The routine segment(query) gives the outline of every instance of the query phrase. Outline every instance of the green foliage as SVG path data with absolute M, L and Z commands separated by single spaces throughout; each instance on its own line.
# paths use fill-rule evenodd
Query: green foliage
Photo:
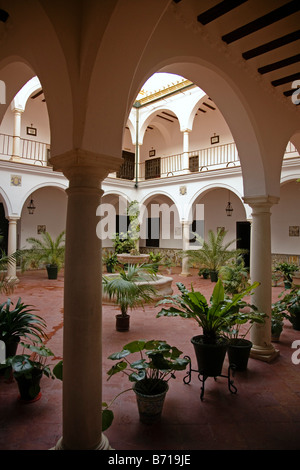
M 33 263 L 38 266 L 41 265 L 56 265 L 59 269 L 63 266 L 64 262 L 65 251 L 64 238 L 65 233 L 63 230 L 55 240 L 51 237 L 49 233 L 47 232 L 41 234 L 41 239 L 31 237 L 27 239 L 27 242 L 31 244 L 31 248 L 22 251 L 22 269 L 24 270 L 28 269 L 31 265 Z
M 116 303 L 120 306 L 120 309 L 123 316 L 126 316 L 129 308 L 132 309 L 138 306 L 143 306 L 144 304 L 152 301 L 152 297 L 156 291 L 154 287 L 147 282 L 151 276 L 155 274 L 151 265 L 128 265 L 126 270 L 122 267 L 118 267 L 118 275 L 112 278 L 103 277 L 103 288 L 110 298 L 115 298 Z
M 28 354 L 20 354 L 7 358 L 6 365 L 12 367 L 13 372 L 15 379 L 23 376 L 28 379 L 33 377 L 34 371 L 37 369 L 50 378 L 55 378 L 47 362 L 48 357 L 52 357 L 54 356 L 53 352 L 42 343 L 38 344 L 31 344 L 21 343 L 24 349 L 27 349 L 31 352 Z
M 7 301 L 0 305 L 0 339 L 4 341 L 6 344 L 18 340 L 20 337 L 32 339 L 40 341 L 45 335 L 46 322 L 42 318 L 34 313 L 34 310 L 30 308 L 31 306 L 23 303 L 20 298 L 19 298 L 14 308 L 11 308 L 13 304 L 10 298 Z
M 166 382 L 172 378 L 175 379 L 175 371 L 184 370 L 189 362 L 189 359 L 180 357 L 183 351 L 178 350 L 175 346 L 171 346 L 164 341 L 160 340 L 153 340 L 149 341 L 143 340 L 136 340 L 125 345 L 121 351 L 111 354 L 108 358 L 112 360 L 119 361 L 107 372 L 108 380 L 114 375 L 120 372 L 124 372 L 128 377 L 130 382 L 142 382 L 144 389 L 142 393 L 149 394 L 153 394 L 161 386 L 160 381 Z M 136 359 L 132 362 L 127 359 L 132 353 Z
M 219 336 L 223 335 L 223 332 L 232 326 L 233 319 L 238 318 L 240 308 L 245 305 L 242 300 L 246 295 L 251 293 L 260 283 L 255 283 L 248 287 L 238 294 L 236 294 L 231 298 L 226 297 L 222 281 L 219 279 L 214 288 L 209 304 L 203 294 L 194 290 L 193 285 L 190 292 L 182 283 L 177 283 L 180 294 L 169 296 L 157 303 L 160 305 L 173 304 L 168 308 L 163 307 L 156 317 L 167 316 L 179 316 L 183 318 L 193 319 L 197 322 L 198 326 L 202 327 L 204 339 L 208 343 L 216 343 Z
M 282 298 L 275 303 L 274 306 L 280 312 L 292 323 L 297 313 L 300 312 L 300 286 L 295 284 L 289 292 L 285 290 L 278 296 Z
M 222 280 L 224 285 L 225 293 L 232 296 L 244 290 L 249 284 L 248 275 L 248 271 L 244 264 L 243 258 L 239 255 L 237 258 L 232 260 L 226 265 L 221 267 L 219 271 L 219 275 Z
M 299 266 L 295 265 L 296 264 L 291 264 L 284 262 L 282 262 L 275 266 L 275 271 L 280 272 L 283 276 L 284 280 L 289 282 L 292 283 L 292 276 L 295 272 L 299 270 Z
M 191 264 L 194 264 L 200 267 L 207 268 L 211 271 L 219 272 L 219 269 L 232 259 L 245 252 L 245 250 L 237 249 L 233 250 L 229 250 L 229 247 L 237 240 L 232 240 L 226 243 L 224 241 L 227 232 L 220 229 L 215 233 L 210 229 L 208 233 L 208 240 L 203 240 L 199 235 L 195 233 L 196 240 L 203 246 L 197 250 L 187 250 L 185 253 L 188 257 Z
M 113 239 L 113 243 L 114 249 L 116 254 L 129 253 L 131 252 L 131 250 L 135 249 L 135 241 L 132 237 L 131 235 L 132 235 L 130 231 L 125 233 L 123 232 L 115 234 L 114 238 Z
M 140 225 L 139 218 L 140 212 L 139 207 L 139 203 L 136 199 L 129 204 L 129 206 L 127 212 L 130 222 L 130 228 L 131 238 L 135 241 L 139 240 Z

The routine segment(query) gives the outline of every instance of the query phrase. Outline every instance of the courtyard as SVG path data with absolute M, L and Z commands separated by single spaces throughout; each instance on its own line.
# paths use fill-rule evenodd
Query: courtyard
M 246 372 L 237 372 L 233 378 L 238 393 L 233 394 L 228 390 L 227 379 L 219 376 L 215 382 L 212 378 L 206 379 L 204 401 L 200 400 L 200 383 L 197 374 L 193 374 L 189 385 L 182 382 L 186 372 L 177 372 L 175 381 L 171 379 L 160 423 L 156 425 L 140 424 L 134 392 L 129 391 L 119 396 L 112 405 L 114 420 L 111 426 L 105 433 L 113 449 L 129 451 L 150 450 L 299 450 L 300 414 L 300 364 L 292 363 L 292 342 L 300 339 L 300 333 L 293 329 L 290 323 L 286 322 L 279 343 L 273 344 L 281 353 L 273 362 L 267 363 L 250 358 Z M 19 402 L 17 384 L 0 377 L 0 450 L 46 450 L 54 447 L 62 434 L 62 383 L 58 380 L 42 378 L 42 396 L 37 402 L 26 404 Z M 119 374 L 107 381 L 106 373 L 113 363 L 108 358 L 109 354 L 121 350 L 126 343 L 138 339 L 162 339 L 177 347 L 191 358 L 193 368 L 195 359 L 190 337 L 201 333 L 194 322 L 179 318 L 155 318 L 159 308 L 151 304 L 131 311 L 130 332 L 117 332 L 115 328 L 115 315 L 119 310 L 116 306 L 103 305 L 103 349 L 103 393 L 102 400 L 108 403 L 121 391 L 131 387 L 126 375 Z M 63 298 L 64 282 L 63 271 L 59 272 L 58 280 L 48 280 L 44 270 L 26 272 L 19 275 L 20 282 L 11 297 L 15 303 L 20 296 L 24 303 L 32 305 L 46 321 L 48 334 L 47 346 L 55 353 L 54 364 L 63 358 Z M 176 282 L 182 282 L 188 287 L 192 282 L 208 299 L 214 286 L 211 281 L 199 277 L 196 270 L 191 270 L 192 276 L 184 278 L 179 275 L 179 268 L 174 268 L 172 273 L 174 293 L 176 289 Z M 272 287 L 273 302 L 277 299 L 283 287 Z M 227 374 L 228 361 L 226 357 L 223 372 Z M 1 302 L 5 302 L 6 296 L 1 293 Z M 87 344 L 78 344 L 78 348 L 86 348 Z M 78 374 L 84 374 L 85 370 L 78 370 Z M 99 414 L 101 411 L 101 404 L 99 399 Z

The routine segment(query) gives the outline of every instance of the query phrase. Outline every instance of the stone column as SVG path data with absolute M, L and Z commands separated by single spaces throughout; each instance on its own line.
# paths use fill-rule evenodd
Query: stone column
M 54 171 L 62 171 L 69 181 L 66 232 L 65 275 L 64 288 L 64 326 L 63 349 L 63 435 L 55 449 L 78 450 L 100 450 L 109 448 L 108 440 L 102 433 L 101 405 L 102 401 L 102 361 L 101 357 L 102 347 L 102 293 L 101 242 L 96 233 L 96 227 L 99 220 L 95 215 L 101 200 L 101 182 L 110 172 L 118 169 L 123 160 L 109 156 L 100 156 L 81 150 L 74 150 L 62 155 L 50 158 Z
M 17 248 L 17 222 L 19 219 L 19 217 L 9 216 L 8 219 L 9 223 L 8 232 L 8 256 L 9 256 L 16 252 Z M 8 264 L 7 273 L 7 279 L 17 282 L 18 279 L 16 273 L 16 262 L 17 261 L 13 260 Z
M 13 143 L 13 149 L 11 159 L 13 161 L 20 161 L 21 159 L 21 141 L 20 137 L 21 133 L 21 116 L 24 111 L 23 109 L 19 108 L 15 108 L 13 109 L 14 117 L 14 122 Z
M 245 203 L 249 204 L 252 210 L 251 242 L 250 261 L 250 272 L 251 282 L 259 282 L 260 284 L 254 291 L 252 298 L 252 303 L 257 307 L 259 311 L 268 314 L 265 324 L 254 324 L 251 330 L 251 340 L 253 344 L 251 352 L 251 357 L 269 362 L 279 355 L 271 343 L 271 316 L 272 294 L 271 267 L 271 226 L 270 222 L 271 214 L 270 209 L 272 205 L 278 202 L 278 198 L 272 197 L 250 197 L 244 199 Z
M 190 224 L 189 221 L 185 220 L 183 221 L 182 222 L 182 249 L 185 251 L 189 249 L 190 228 Z M 180 276 L 187 277 L 191 275 L 189 269 L 188 257 L 183 257 L 182 260 L 182 270 L 180 274 Z

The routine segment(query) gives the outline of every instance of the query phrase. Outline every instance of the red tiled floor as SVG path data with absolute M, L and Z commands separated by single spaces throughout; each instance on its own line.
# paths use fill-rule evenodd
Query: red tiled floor
M 274 449 L 279 450 L 300 449 L 300 365 L 292 364 L 291 357 L 294 350 L 290 348 L 293 341 L 300 338 L 300 332 L 293 329 L 287 321 L 280 342 L 275 345 L 280 351 L 280 356 L 270 364 L 255 360 L 250 358 L 247 371 L 236 373 L 233 381 L 239 391 L 234 395 L 229 392 L 226 378 L 206 379 L 204 401 L 200 401 L 200 383 L 196 374 L 192 375 L 191 384 L 183 384 L 183 372 L 177 374 L 176 380 L 171 380 L 160 424 L 153 426 L 140 424 L 134 392 L 123 393 L 114 403 L 113 408 L 115 416 L 113 424 L 105 433 L 112 447 L 118 450 L 250 450 Z M 17 383 L 4 381 L 3 376 L 0 380 L 0 450 L 46 450 L 54 446 L 62 434 L 62 385 L 59 380 L 42 379 L 42 398 L 33 404 L 22 404 L 17 400 Z M 120 391 L 130 387 L 127 377 L 114 376 L 110 381 L 106 382 L 106 371 L 113 365 L 107 358 L 109 354 L 121 349 L 124 344 L 135 339 L 163 339 L 177 346 L 194 360 L 190 338 L 200 331 L 193 321 L 177 318 L 155 318 L 160 307 L 146 306 L 144 310 L 138 309 L 131 313 L 130 331 L 126 333 L 115 332 L 115 315 L 119 310 L 115 307 L 105 305 L 103 310 L 103 400 L 109 402 Z M 58 361 L 62 356 L 63 306 L 63 272 L 56 281 L 48 280 L 44 271 L 20 274 L 20 282 L 12 297 L 15 302 L 20 295 L 24 302 L 33 305 L 47 321 L 49 336 L 48 346 L 53 350 Z M 173 283 L 180 281 L 189 286 L 191 282 L 208 298 L 212 291 L 214 284 L 195 275 L 189 278 L 183 278 L 175 274 Z M 277 287 L 273 289 L 273 300 L 276 300 L 281 288 Z M 224 366 L 225 374 L 228 363 L 226 358 Z M 2 293 L 1 302 L 6 299 Z

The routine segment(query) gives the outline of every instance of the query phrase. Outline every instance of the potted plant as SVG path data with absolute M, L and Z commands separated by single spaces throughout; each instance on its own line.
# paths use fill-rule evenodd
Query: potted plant
M 286 318 L 285 312 L 282 309 L 282 305 L 281 307 L 280 300 L 272 305 L 271 320 L 271 338 L 272 342 L 278 342 L 284 326 L 284 318 Z
M 208 240 L 206 241 L 202 239 L 199 235 L 195 233 L 196 240 L 198 241 L 202 248 L 195 250 L 188 250 L 185 252 L 188 257 L 190 262 L 199 265 L 204 268 L 207 268 L 210 272 L 211 281 L 216 282 L 218 278 L 218 273 L 221 267 L 225 265 L 230 260 L 240 254 L 244 253 L 246 251 L 241 249 L 229 250 L 229 247 L 237 240 L 232 240 L 225 243 L 224 241 L 227 231 L 220 229 L 215 233 L 210 229 L 208 233 Z
M 5 343 L 6 349 L 6 357 L 13 356 L 16 354 L 17 347 L 21 338 L 40 341 L 45 335 L 46 322 L 41 317 L 36 315 L 30 305 L 23 304 L 20 297 L 13 309 L 13 303 L 9 297 L 8 300 L 0 305 L 0 339 Z
M 119 305 L 121 312 L 120 314 L 116 315 L 116 331 L 129 331 L 130 316 L 128 313 L 128 309 L 132 309 L 138 306 L 143 306 L 144 304 L 152 301 L 152 297 L 156 291 L 154 287 L 147 282 L 149 278 L 153 273 L 149 265 L 128 265 L 127 270 L 122 267 L 118 268 L 118 273 L 112 278 L 110 278 L 103 276 L 103 289 L 105 293 L 107 293 L 110 299 L 115 299 L 115 302 Z
M 294 264 L 290 264 L 286 262 L 281 262 L 283 263 L 279 263 L 275 268 L 275 271 L 279 272 L 282 274 L 284 283 L 285 289 L 290 289 L 292 285 L 292 276 L 299 268 L 300 267 Z
M 179 316 L 185 318 L 194 319 L 198 325 L 202 328 L 202 335 L 198 335 L 191 338 L 197 360 L 199 373 L 206 377 L 212 376 L 215 377 L 221 374 L 223 364 L 228 344 L 228 339 L 223 332 L 232 325 L 232 317 L 238 314 L 241 304 L 241 300 L 256 287 L 258 283 L 253 284 L 231 298 L 226 298 L 222 281 L 218 279 L 213 291 L 209 304 L 203 294 L 194 290 L 192 286 L 190 291 L 181 283 L 177 283 L 180 294 L 167 297 L 159 302 L 158 305 L 173 304 L 168 308 L 163 307 L 157 316 Z
M 0 293 L 4 292 L 6 294 L 11 294 L 14 290 L 15 287 L 19 280 L 15 277 L 7 277 L 7 269 L 9 265 L 15 264 L 18 258 L 20 252 L 18 251 L 10 255 L 6 255 L 6 254 L 2 249 L 0 252 Z M 2 238 L 0 234 L 0 243 Z
M 248 270 L 245 266 L 243 258 L 240 254 L 238 257 L 233 259 L 226 265 L 221 267 L 219 271 L 219 275 L 222 280 L 225 289 L 225 293 L 231 296 L 240 292 L 246 288 L 249 284 L 249 276 Z
M 150 252 L 149 255 L 149 264 L 150 262 L 153 266 L 153 270 L 156 272 L 158 272 L 158 269 L 160 264 L 162 260 L 162 256 L 161 253 L 156 253 Z
M 130 382 L 133 382 L 133 390 L 136 395 L 140 419 L 141 422 L 148 424 L 153 423 L 160 419 L 164 402 L 165 396 L 169 388 L 168 382 L 172 377 L 174 380 L 176 371 L 184 370 L 189 362 L 189 359 L 180 357 L 182 352 L 174 346 L 171 346 L 164 341 L 160 340 L 154 340 L 148 341 L 142 340 L 138 340 L 126 344 L 120 352 L 113 353 L 108 358 L 118 362 L 107 372 L 108 380 L 114 375 L 119 372 L 124 372 L 128 377 Z M 132 355 L 134 356 L 133 362 L 127 358 Z
M 229 338 L 227 353 L 230 365 L 234 367 L 236 371 L 243 371 L 247 369 L 248 362 L 252 346 L 252 341 L 245 339 L 254 323 L 258 323 L 262 324 L 265 322 L 266 314 L 258 312 L 256 307 L 247 303 L 240 299 L 239 304 L 239 310 L 233 314 L 229 320 L 229 328 L 227 327 L 224 331 L 228 336 L 228 340 Z M 247 325 L 248 328 L 242 333 L 241 330 L 242 325 Z
M 294 329 L 298 331 L 300 330 L 300 285 L 295 285 L 289 292 L 283 291 L 280 296 L 284 295 L 282 299 L 278 303 L 280 309 L 285 312 L 285 316 L 291 323 Z
M 7 358 L 6 365 L 11 367 L 13 372 L 13 376 L 17 382 L 20 394 L 20 398 L 22 401 L 29 402 L 36 401 L 41 397 L 40 388 L 40 381 L 43 374 L 48 377 L 55 378 L 47 362 L 48 357 L 54 356 L 51 350 L 43 344 L 30 344 L 20 343 L 24 348 L 29 350 L 31 354 L 26 354 L 24 353 Z
M 41 234 L 41 239 L 31 237 L 27 239 L 27 242 L 31 243 L 31 248 L 22 251 L 23 254 L 22 259 L 22 269 L 24 270 L 29 268 L 32 262 L 38 265 L 42 264 L 46 266 L 48 275 L 48 279 L 57 279 L 57 274 L 63 265 L 65 252 L 64 238 L 65 232 L 63 231 L 54 241 L 48 232 L 46 232 Z
M 200 268 L 198 274 L 200 276 L 202 275 L 204 279 L 208 279 L 210 274 L 210 272 L 208 268 Z
M 106 269 L 108 273 L 113 273 L 115 270 L 115 268 L 118 263 L 117 257 L 115 253 L 108 253 L 107 255 L 103 256 L 103 262 L 106 266 Z

